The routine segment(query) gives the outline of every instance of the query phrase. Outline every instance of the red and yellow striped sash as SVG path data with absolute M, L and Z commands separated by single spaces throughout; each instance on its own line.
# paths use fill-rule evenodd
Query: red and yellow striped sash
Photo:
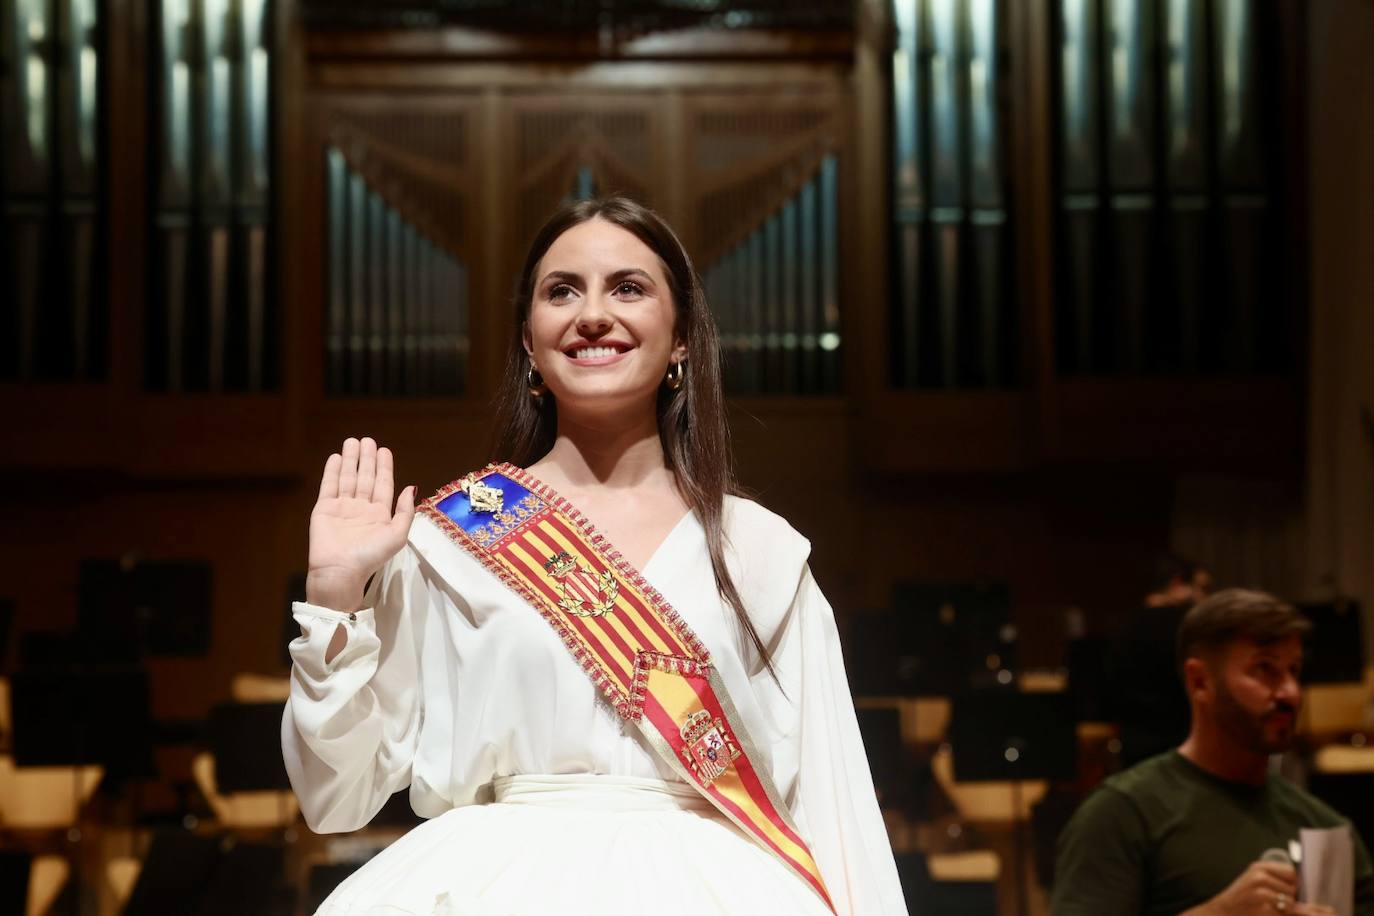
M 658 592 L 572 506 L 524 470 L 499 463 L 447 485 L 418 508 L 448 536 L 528 602 L 545 618 L 618 714 L 639 727 L 655 750 L 745 833 L 792 870 L 834 910 L 818 868 L 765 768 L 754 765 L 760 758 L 703 644 Z

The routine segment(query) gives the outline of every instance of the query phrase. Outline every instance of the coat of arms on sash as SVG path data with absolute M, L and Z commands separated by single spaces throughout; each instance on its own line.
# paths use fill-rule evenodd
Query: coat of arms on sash
M 501 511 L 503 507 L 503 493 L 498 489 L 479 482 L 469 484 L 466 491 L 470 499 L 471 508 L 474 513 L 492 513 Z
M 609 568 L 598 575 L 586 565 L 578 563 L 566 552 L 560 552 L 545 563 L 545 568 L 558 582 L 557 587 L 561 597 L 558 605 L 571 614 L 578 617 L 601 617 L 614 608 L 619 592 L 619 583 Z
M 704 785 L 709 785 L 727 770 L 730 763 L 741 755 L 741 751 L 720 718 L 713 719 L 704 708 L 690 715 L 679 731 L 684 742 L 683 757 Z

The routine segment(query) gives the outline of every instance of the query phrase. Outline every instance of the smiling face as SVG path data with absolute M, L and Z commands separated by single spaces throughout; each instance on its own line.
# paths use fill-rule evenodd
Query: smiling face
M 1261 645 L 1253 639 L 1239 638 L 1227 645 L 1210 664 L 1212 683 L 1211 712 L 1222 732 L 1238 744 L 1255 753 L 1271 754 L 1283 752 L 1292 745 L 1301 698 L 1300 679 L 1303 651 L 1301 637 L 1294 635 Z
M 554 241 L 536 267 L 532 300 L 523 335 L 525 349 L 562 410 L 604 412 L 646 409 L 651 411 L 670 362 L 685 359 L 687 352 L 676 334 L 677 314 L 665 269 L 654 251 L 634 234 L 598 217 L 570 227 Z

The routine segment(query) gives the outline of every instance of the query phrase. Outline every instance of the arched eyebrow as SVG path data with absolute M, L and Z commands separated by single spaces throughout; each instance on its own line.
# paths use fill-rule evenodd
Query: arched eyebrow
M 610 274 L 608 278 L 612 285 L 617 284 L 623 280 L 633 278 L 638 278 L 650 284 L 656 285 L 656 282 L 648 272 L 640 268 L 635 268 L 623 268 Z
M 627 267 L 616 270 L 607 276 L 608 284 L 613 286 L 626 279 L 639 279 L 652 285 L 656 285 L 656 281 L 646 270 L 636 267 Z M 551 282 L 567 283 L 582 289 L 585 284 L 584 277 L 576 272 L 558 270 L 547 273 L 541 280 L 538 287 L 542 288 Z

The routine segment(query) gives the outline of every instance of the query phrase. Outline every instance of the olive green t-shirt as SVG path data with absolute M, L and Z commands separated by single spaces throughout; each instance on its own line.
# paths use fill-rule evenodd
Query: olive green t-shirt
M 1217 896 L 1268 848 L 1287 849 L 1302 828 L 1332 827 L 1350 823 L 1333 809 L 1286 780 L 1273 775 L 1260 788 L 1224 780 L 1202 770 L 1174 750 L 1149 759 L 1110 778 L 1082 804 L 1059 837 L 1051 910 L 1053 916 L 1173 916 Z M 1353 829 L 1356 915 L 1374 916 L 1374 872 L 1367 849 Z

